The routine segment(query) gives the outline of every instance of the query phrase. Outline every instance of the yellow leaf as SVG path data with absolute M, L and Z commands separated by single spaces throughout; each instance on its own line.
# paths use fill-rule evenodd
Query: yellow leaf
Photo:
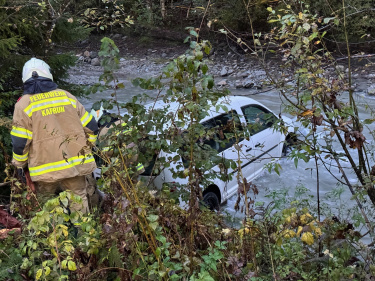
M 293 230 L 289 230 L 289 234 L 291 238 L 295 237 L 296 235 L 296 234 Z
M 36 274 L 36 280 L 39 280 L 42 275 L 42 269 L 39 269 Z
M 289 224 L 291 223 L 291 216 L 289 216 L 285 218 L 285 222 Z
M 48 276 L 49 275 L 51 271 L 50 267 L 46 266 L 48 267 L 45 267 L 45 276 Z
M 322 234 L 322 232 L 320 228 L 318 226 L 316 229 L 315 227 L 315 231 L 314 229 L 316 235 L 321 236 Z
M 278 240 L 277 238 L 276 244 L 277 246 L 281 246 L 282 244 L 282 240 L 280 237 Z
M 68 269 L 71 271 L 75 271 L 77 269 L 76 266 L 76 265 L 74 261 L 69 260 L 68 263 Z
M 313 233 L 307 232 L 306 232 L 302 234 L 301 241 L 305 242 L 306 244 L 311 245 L 314 243 L 314 238 L 312 234 Z
M 303 229 L 303 227 L 301 226 L 299 226 L 297 232 L 296 236 L 297 235 L 298 237 L 301 233 Z
M 313 111 L 311 110 L 307 110 L 300 115 L 303 116 L 303 117 L 313 115 Z
M 230 229 L 223 229 L 222 232 L 223 233 L 227 235 L 230 233 Z
M 299 12 L 299 19 L 303 19 L 303 13 L 301 12 Z

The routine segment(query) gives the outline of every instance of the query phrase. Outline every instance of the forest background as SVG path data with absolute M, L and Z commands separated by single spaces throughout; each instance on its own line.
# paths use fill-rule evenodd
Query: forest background
M 340 135 L 339 130 L 349 134 L 347 145 L 359 151 L 359 163 L 351 163 L 360 183 L 355 198 L 359 201 L 368 196 L 374 202 L 371 168 L 362 149 L 360 127 L 372 123 L 371 119 L 360 125 L 352 102 L 346 111 L 331 99 L 342 91 L 350 91 L 350 75 L 338 78 L 347 81 L 343 85 L 317 80 L 320 74 L 318 69 L 337 55 L 346 56 L 350 72 L 350 57 L 371 58 L 375 40 L 375 6 L 372 0 L 332 1 L 324 0 L 312 1 L 222 0 L 212 1 L 94 0 L 78 1 L 66 0 L 46 1 L 0 0 L 0 182 L 11 182 L 13 191 L 13 209 L 25 225 L 20 235 L 9 237 L 0 244 L 0 280 L 104 280 L 170 280 L 314 280 L 331 279 L 374 280 L 373 243 L 362 245 L 353 225 L 368 225 L 367 236 L 373 233 L 373 219 L 362 212 L 357 222 L 319 221 L 320 211 L 316 211 L 316 204 L 306 199 L 292 201 L 290 207 L 264 214 L 257 222 L 247 206 L 247 218 L 240 229 L 227 228 L 221 215 L 205 210 L 176 210 L 170 203 L 170 195 L 156 199 L 150 194 L 140 196 L 136 190 L 124 185 L 122 178 L 111 179 L 109 186 L 116 181 L 118 190 L 112 194 L 129 194 L 125 203 L 114 202 L 104 216 L 97 217 L 66 213 L 66 200 L 78 200 L 65 193 L 39 210 L 34 210 L 25 201 L 27 197 L 24 185 L 15 179 L 15 171 L 8 165 L 11 159 L 10 129 L 14 105 L 22 92 L 21 72 L 23 64 L 33 56 L 45 59 L 52 68 L 54 78 L 61 88 L 66 88 L 74 94 L 82 93 L 82 87 L 65 83 L 69 67 L 76 63 L 75 53 L 63 51 L 78 45 L 91 36 L 102 37 L 115 33 L 142 38 L 160 38 L 178 41 L 189 35 L 194 60 L 204 65 L 199 53 L 203 47 L 210 55 L 208 40 L 230 42 L 245 56 L 252 56 L 260 60 L 260 64 L 265 61 L 264 46 L 281 60 L 287 55 L 289 66 L 311 90 L 311 79 L 325 91 L 331 93 L 330 100 L 322 103 L 320 110 L 308 108 L 302 103 L 294 103 L 296 115 L 309 126 L 320 126 L 323 117 L 332 127 L 333 134 Z M 104 65 L 107 81 L 116 81 L 110 74 L 117 68 L 118 48 L 110 41 L 104 40 L 100 54 L 107 59 Z M 292 155 L 298 160 L 313 156 L 318 150 L 314 141 L 305 140 L 305 146 Z M 202 94 L 212 98 L 214 94 L 204 73 L 197 69 L 188 74 L 197 78 L 203 75 Z M 138 80 L 138 84 L 145 89 L 159 89 L 159 82 Z M 81 234 L 78 240 L 69 230 L 67 222 L 79 225 Z M 344 128 L 347 124 L 337 123 L 335 118 L 352 120 L 348 128 Z M 319 101 L 319 93 L 309 93 L 317 98 L 308 101 L 313 103 Z M 170 230 L 172 224 L 187 226 Z M 238 194 L 247 202 L 246 191 Z M 188 58 L 181 58 L 181 63 L 189 64 Z M 185 241 L 187 246 L 179 245 L 178 240 Z M 317 76 L 303 76 L 307 71 Z M 252 190 L 245 181 L 245 191 Z M 290 90 L 278 85 L 285 93 Z M 335 160 L 335 151 L 329 151 Z M 161 201 L 164 208 L 156 207 Z M 307 67 L 302 64 L 311 61 Z

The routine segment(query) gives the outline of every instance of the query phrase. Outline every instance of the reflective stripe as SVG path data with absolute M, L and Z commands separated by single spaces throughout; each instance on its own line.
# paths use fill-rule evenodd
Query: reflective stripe
M 18 161 L 23 162 L 21 161 L 26 161 L 28 158 L 28 153 L 27 153 L 23 155 L 19 155 L 13 152 L 13 158 Z
M 72 157 L 66 160 L 46 164 L 35 167 L 29 167 L 30 175 L 32 176 L 36 176 L 48 173 L 50 172 L 62 170 L 74 167 L 75 166 L 80 164 L 93 162 L 95 161 L 92 155 L 90 154 L 86 154 L 88 155 L 78 156 Z
M 105 152 L 109 151 L 110 148 L 107 146 L 103 148 L 102 151 Z
M 144 168 L 143 164 L 139 163 L 136 168 L 138 172 L 139 171 L 142 170 Z
M 30 117 L 32 116 L 33 112 L 52 107 L 54 107 L 66 105 L 72 105 L 72 104 L 69 98 L 65 96 L 60 97 L 47 99 L 40 101 L 36 102 L 32 102 L 29 106 L 24 109 L 24 112 Z
M 73 107 L 76 108 L 76 101 L 73 99 L 69 98 L 70 101 Z
M 26 129 L 19 127 L 12 126 L 11 136 L 12 135 L 22 138 L 31 139 L 32 139 L 32 132 Z
M 88 140 L 93 143 L 96 142 L 97 138 L 97 136 L 95 135 L 87 134 L 89 135 L 89 139 Z
M 83 126 L 84 127 L 90 122 L 92 118 L 93 118 L 91 114 L 90 114 L 86 111 L 82 118 L 81 117 L 81 122 Z

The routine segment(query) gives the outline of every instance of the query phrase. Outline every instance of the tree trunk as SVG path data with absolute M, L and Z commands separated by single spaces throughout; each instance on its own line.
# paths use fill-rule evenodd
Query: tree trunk
M 152 4 L 152 0 L 146 0 L 146 7 L 148 15 L 147 14 L 148 18 L 148 22 L 149 24 L 153 24 L 153 17 Z
M 161 11 L 162 19 L 165 20 L 166 14 L 165 0 L 160 0 Z

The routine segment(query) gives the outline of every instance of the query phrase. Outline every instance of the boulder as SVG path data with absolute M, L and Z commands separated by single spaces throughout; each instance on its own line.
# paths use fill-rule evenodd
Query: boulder
M 100 66 L 100 60 L 97 58 L 93 58 L 91 61 L 91 65 L 94 66 Z
M 375 96 L 375 85 L 371 85 L 367 90 L 367 94 L 373 96 Z
M 234 69 L 230 68 L 229 68 L 227 72 L 227 75 L 230 75 L 234 73 Z
M 98 52 L 92 51 L 90 53 L 90 58 L 93 59 L 98 57 Z
M 253 80 L 249 79 L 246 79 L 242 81 L 242 86 L 245 88 L 252 88 L 255 84 Z
M 225 66 L 224 66 L 221 71 L 220 73 L 220 77 L 221 75 L 223 77 L 228 75 L 228 68 Z
M 239 89 L 237 88 L 243 88 L 243 85 L 241 80 L 236 80 L 235 83 L 235 88 Z
M 344 72 L 345 70 L 345 66 L 343 65 L 337 65 L 336 68 L 337 71 L 340 72 Z
M 223 80 L 221 80 L 221 81 L 217 83 L 217 85 L 222 87 L 227 85 L 227 80 L 225 79 Z

